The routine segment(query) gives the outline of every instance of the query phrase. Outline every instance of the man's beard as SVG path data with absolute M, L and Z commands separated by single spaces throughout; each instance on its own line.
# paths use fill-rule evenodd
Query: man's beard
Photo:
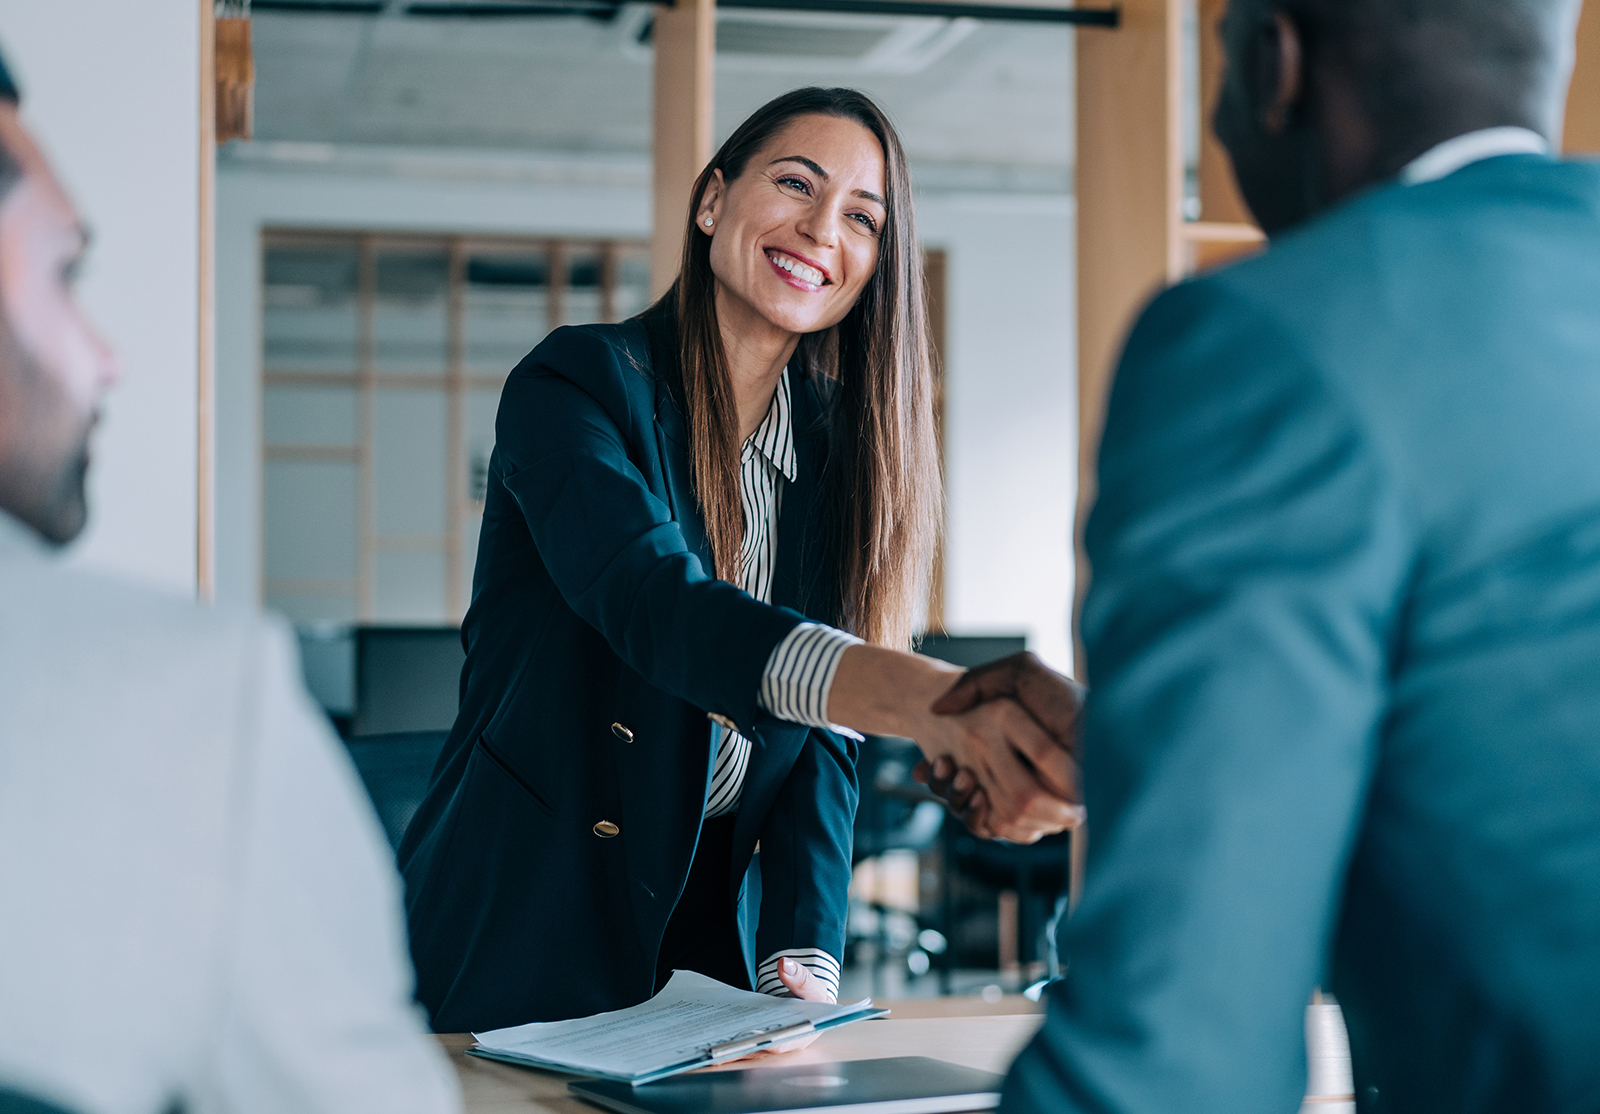
M 87 521 L 86 478 L 90 460 L 89 439 L 98 420 L 97 413 L 79 419 L 53 376 L 20 344 L 5 322 L 0 319 L 0 381 L 0 405 L 14 411 L 0 417 L 0 427 L 9 427 L 5 455 L 0 458 L 0 506 L 33 528 L 47 541 L 62 546 L 80 535 Z
M 86 480 L 90 462 L 89 439 L 96 420 L 92 418 L 84 427 L 70 456 L 56 471 L 56 482 L 45 501 L 41 504 L 32 524 L 50 543 L 64 545 L 80 536 L 87 522 Z

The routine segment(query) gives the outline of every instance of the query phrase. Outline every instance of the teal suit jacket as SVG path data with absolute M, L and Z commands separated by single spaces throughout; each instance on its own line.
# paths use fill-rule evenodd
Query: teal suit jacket
M 1088 546 L 1095 575 L 1083 622 L 1092 677 L 1085 724 L 1085 789 L 1091 827 L 1086 891 L 1062 942 L 1070 973 L 1051 993 L 1047 1024 L 1008 1078 L 1005 1110 L 1281 1114 L 1296 1110 L 1306 1082 L 1303 1010 L 1315 985 L 1330 986 L 1347 1010 L 1361 1109 L 1407 1112 L 1600 1112 L 1600 166 L 1513 155 L 1474 164 L 1437 183 L 1376 189 L 1278 242 L 1264 256 L 1179 286 L 1155 300 L 1129 339 L 1110 404 Z

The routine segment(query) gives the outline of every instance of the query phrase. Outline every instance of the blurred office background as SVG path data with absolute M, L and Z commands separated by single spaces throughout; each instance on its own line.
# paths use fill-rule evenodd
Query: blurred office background
M 234 605 L 266 605 L 298 626 L 309 686 L 351 746 L 397 833 L 451 711 L 461 652 L 454 631 L 467 605 L 497 394 L 510 367 L 556 325 L 627 318 L 650 298 L 653 6 L 633 3 L 587 13 L 530 11 L 528 3 L 259 0 L 248 9 L 253 65 L 253 134 L 210 148 L 190 124 L 211 106 L 194 85 L 206 20 L 191 0 L 118 5 L 105 0 L 0 0 L 0 32 L 27 92 L 26 108 L 98 233 L 83 296 L 127 358 L 127 381 L 111 399 L 94 479 L 95 525 L 75 559 Z M 854 85 L 877 97 L 900 127 L 911 161 L 942 376 L 941 411 L 948 525 L 926 650 L 971 665 L 1025 645 L 1068 671 L 1078 455 L 1073 30 L 1063 24 L 728 8 L 717 15 L 713 147 L 758 104 L 799 84 Z M 1016 990 L 1046 973 L 1043 931 L 1066 881 L 1066 842 L 1028 851 L 983 845 L 956 830 L 908 778 L 916 755 L 903 740 L 872 740 L 864 753 L 850 988 L 885 994 Z
M 652 5 L 632 4 L 588 15 L 508 15 L 484 4 L 337 12 L 349 5 L 257 0 L 250 13 L 256 75 L 253 138 L 224 144 L 217 155 L 217 594 L 277 609 L 299 625 L 311 684 L 375 777 L 405 798 L 403 748 L 437 745 L 421 733 L 449 727 L 460 656 L 452 631 L 467 606 L 497 398 L 506 373 L 551 327 L 624 319 L 650 298 Z M 716 21 L 714 145 L 766 99 L 801 84 L 850 85 L 872 93 L 900 126 L 911 160 L 944 384 L 942 414 L 949 526 L 932 624 L 961 638 L 941 645 L 946 656 L 986 659 L 1025 645 L 1069 669 L 1076 436 L 1072 164 L 1072 30 L 1059 26 L 831 13 L 723 10 Z M 871 740 L 864 755 L 850 977 L 864 994 L 1013 992 L 1044 972 L 1040 935 L 1064 883 L 1066 843 L 1024 851 L 987 847 L 955 831 L 908 777 L 914 757 L 900 740 Z
M 505 15 L 492 4 L 412 6 L 260 0 L 250 10 L 256 71 L 254 138 L 222 145 L 217 158 L 217 596 L 259 600 L 300 622 L 446 623 L 459 621 L 468 600 L 482 481 L 500 383 L 517 360 L 556 325 L 623 319 L 650 297 L 652 5 L 630 4 L 592 15 Z M 856 85 L 880 99 L 902 130 L 911 160 L 946 373 L 944 419 L 949 523 L 942 590 L 943 626 L 960 633 L 1021 632 L 1046 659 L 1068 668 L 1077 426 L 1073 369 L 1072 32 L 1063 26 L 730 9 L 717 17 L 714 145 L 766 99 L 801 84 Z

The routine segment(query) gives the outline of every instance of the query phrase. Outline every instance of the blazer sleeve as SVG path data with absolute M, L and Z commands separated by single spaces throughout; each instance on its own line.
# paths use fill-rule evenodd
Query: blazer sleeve
M 654 453 L 653 393 L 648 379 L 606 340 L 579 328 L 560 329 L 513 372 L 504 390 L 496 424 L 496 450 L 504 484 L 517 503 L 535 545 L 564 601 L 603 636 L 620 659 L 655 686 L 700 708 L 732 717 L 746 731 L 754 729 L 762 670 L 773 648 L 804 618 L 798 612 L 763 604 L 739 589 L 708 574 L 687 543 L 667 503 L 652 492 L 633 455 L 645 448 Z
M 1003 1094 L 1010 1112 L 1186 1110 L 1194 1114 L 1263 1114 L 1297 1108 L 1305 1088 L 1304 1009 L 1324 972 L 1346 866 L 1360 821 L 1386 704 L 1390 646 L 1414 548 L 1415 516 L 1350 402 L 1296 343 L 1298 337 L 1221 284 L 1226 275 L 1181 286 L 1158 299 L 1131 336 L 1111 400 L 1100 465 L 1101 490 L 1086 538 L 1094 574 L 1083 620 L 1091 678 L 1085 730 L 1085 789 L 1091 832 L 1085 891 L 1062 943 L 1068 976 L 1052 990 L 1046 1026 L 1015 1064 Z
M 762 891 L 755 957 L 758 966 L 777 952 L 799 953 L 811 949 L 821 950 L 842 965 L 852 861 L 853 825 L 859 794 L 856 773 L 858 746 L 852 739 L 813 727 L 760 830 Z

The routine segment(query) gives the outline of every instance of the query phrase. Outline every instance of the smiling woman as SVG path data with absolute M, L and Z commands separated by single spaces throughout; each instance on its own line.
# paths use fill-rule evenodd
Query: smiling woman
M 695 183 L 679 280 L 658 303 L 628 323 L 557 329 L 512 371 L 501 398 L 481 529 L 459 715 L 429 791 L 400 848 L 420 997 L 440 1031 L 488 1029 L 617 1009 L 645 1000 L 679 968 L 775 994 L 833 999 L 842 958 L 855 804 L 856 731 L 909 736 L 979 775 L 1001 834 L 1027 841 L 1070 820 L 1071 760 L 1016 706 L 1002 701 L 946 718 L 930 712 L 959 671 L 906 652 L 938 529 L 939 485 L 932 422 L 929 344 L 908 175 L 899 141 L 878 107 L 851 90 L 802 89 L 772 102 L 739 127 Z
M 696 182 L 676 297 L 681 321 L 681 358 L 692 433 L 694 478 L 719 575 L 732 577 L 743 520 L 734 461 L 765 409 L 787 362 L 829 387 L 839 445 L 854 447 L 832 459 L 825 480 L 835 552 L 841 555 L 835 604 L 842 619 L 865 640 L 892 646 L 908 645 L 916 602 L 924 596 L 932 548 L 939 524 L 939 477 L 932 420 L 930 348 L 909 175 L 898 137 L 878 106 L 854 90 L 807 88 L 782 96 L 760 109 L 733 133 Z

